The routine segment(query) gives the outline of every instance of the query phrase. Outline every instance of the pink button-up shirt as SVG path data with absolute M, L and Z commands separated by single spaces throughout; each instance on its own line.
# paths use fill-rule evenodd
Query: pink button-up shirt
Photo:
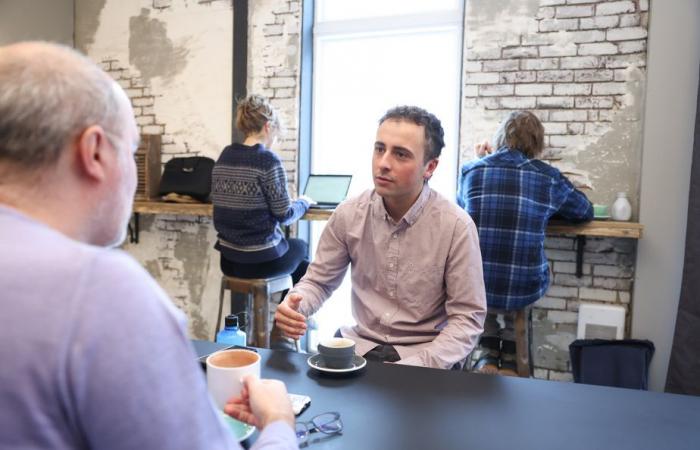
M 356 352 L 362 355 L 380 343 L 393 345 L 402 359 L 398 363 L 439 368 L 449 368 L 466 357 L 473 348 L 483 328 L 486 306 L 481 257 L 476 226 L 466 212 L 430 188 L 426 184 L 419 198 L 399 222 L 394 222 L 386 210 L 382 199 L 373 189 L 339 205 L 329 221 L 321 237 L 316 255 L 305 276 L 292 290 L 303 296 L 299 311 L 306 316 L 315 313 L 341 282 L 349 264 L 351 264 L 352 292 L 351 296 L 353 315 L 358 325 L 341 329 L 343 336 L 356 340 Z

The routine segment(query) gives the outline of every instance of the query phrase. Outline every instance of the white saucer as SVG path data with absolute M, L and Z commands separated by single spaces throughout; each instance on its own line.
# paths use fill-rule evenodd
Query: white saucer
M 328 368 L 325 364 L 321 355 L 316 353 L 307 359 L 307 364 L 311 367 L 322 372 L 333 373 L 347 373 L 357 371 L 365 367 L 367 362 L 363 357 L 358 355 L 354 355 L 352 361 L 352 366 L 348 368 L 340 369 Z

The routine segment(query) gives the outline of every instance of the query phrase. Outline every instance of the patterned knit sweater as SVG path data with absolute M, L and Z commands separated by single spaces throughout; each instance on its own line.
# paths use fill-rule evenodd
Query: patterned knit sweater
M 225 148 L 221 154 L 213 170 L 212 181 L 213 219 L 218 235 L 218 240 L 215 246 L 227 260 L 243 263 L 260 263 L 275 259 L 285 254 L 288 249 L 288 244 L 283 235 L 279 225 L 288 225 L 299 219 L 308 210 L 309 204 L 304 200 L 291 201 L 287 188 L 286 174 L 278 157 L 261 144 L 250 146 L 235 143 Z

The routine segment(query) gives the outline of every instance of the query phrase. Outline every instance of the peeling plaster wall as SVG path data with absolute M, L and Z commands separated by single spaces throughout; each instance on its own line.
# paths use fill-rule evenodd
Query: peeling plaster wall
M 162 163 L 173 157 L 201 155 L 216 159 L 224 146 L 228 144 L 231 136 L 232 4 L 230 0 L 185 1 L 145 0 L 76 0 L 76 46 L 101 65 L 125 90 L 130 97 L 141 133 L 162 135 Z M 124 248 L 144 265 L 181 309 L 188 314 L 191 336 L 199 338 L 211 337 L 218 299 L 218 286 L 221 275 L 218 264 L 218 252 L 214 251 L 215 234 L 210 219 L 162 215 L 141 217 L 140 244 L 126 244 Z

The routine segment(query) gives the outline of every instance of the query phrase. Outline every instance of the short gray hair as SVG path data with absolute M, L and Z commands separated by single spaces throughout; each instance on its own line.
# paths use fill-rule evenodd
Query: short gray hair
M 33 42 L 0 48 L 0 162 L 8 162 L 27 169 L 44 168 L 57 161 L 63 148 L 83 130 L 92 125 L 102 125 L 107 131 L 116 132 L 120 108 L 114 87 L 114 81 L 95 64 L 85 57 L 69 47 L 45 42 Z M 22 51 L 17 47 L 25 47 L 27 51 Z

